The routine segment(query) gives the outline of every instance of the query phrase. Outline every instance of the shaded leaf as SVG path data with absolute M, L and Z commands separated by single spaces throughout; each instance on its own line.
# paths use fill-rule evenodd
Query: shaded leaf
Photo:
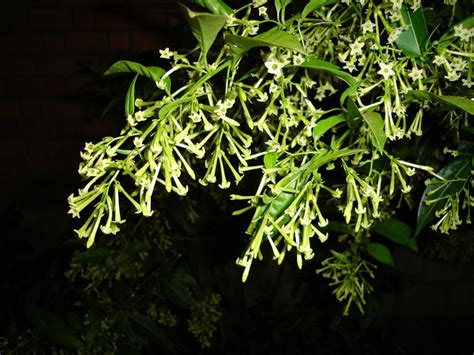
M 375 112 L 366 112 L 362 114 L 365 121 L 368 125 L 370 130 L 370 137 L 372 141 L 373 146 L 380 151 L 383 152 L 386 140 L 386 136 L 384 130 L 384 122 L 380 114 Z
M 437 173 L 446 180 L 439 183 L 431 184 L 426 187 L 422 197 L 418 208 L 417 221 L 417 225 L 415 235 L 418 235 L 435 217 L 435 213 L 444 206 L 447 197 L 452 196 L 460 192 L 467 182 L 471 174 L 471 157 L 462 157 L 452 161 Z M 430 204 L 425 203 L 430 200 L 435 200 L 437 201 Z
M 348 84 L 352 86 L 358 83 L 357 79 L 348 73 L 344 71 L 338 66 L 328 62 L 319 59 L 313 58 L 308 58 L 304 63 L 299 66 L 304 68 L 328 72 L 334 75 L 344 81 Z
M 194 36 L 197 40 L 202 51 L 203 56 L 205 57 L 215 40 L 218 34 L 226 22 L 226 16 L 204 13 L 194 12 L 185 6 L 181 4 L 185 18 L 189 25 Z
M 459 108 L 467 112 L 472 115 L 474 115 L 474 101 L 464 97 L 454 96 L 439 95 L 433 94 L 429 92 L 421 90 L 412 90 L 407 93 L 410 95 L 423 100 L 429 100 L 436 101 L 445 105 L 451 106 L 457 108 Z
M 175 348 L 169 336 L 162 328 L 158 326 L 156 322 L 148 316 L 138 313 L 134 313 L 129 316 L 131 326 L 139 333 L 143 335 L 147 338 L 151 340 L 154 344 L 163 347 L 167 354 L 175 352 Z
M 230 45 L 232 51 L 235 55 L 239 56 L 252 49 L 258 47 L 276 47 L 288 49 L 299 52 L 304 52 L 304 49 L 298 39 L 290 33 L 276 29 L 272 29 L 254 37 L 246 37 L 235 35 L 226 35 L 225 39 Z
M 334 127 L 338 124 L 346 121 L 346 118 L 344 114 L 340 114 L 318 121 L 313 129 L 313 138 L 316 140 L 320 137 L 326 132 Z
M 135 85 L 139 74 L 136 74 L 129 87 L 126 95 L 125 102 L 125 117 L 128 117 L 129 115 L 133 115 L 135 111 Z
M 396 243 L 410 248 L 415 251 L 417 251 L 417 246 L 416 241 L 413 237 L 411 228 L 405 223 L 397 219 L 393 218 L 389 218 L 384 220 L 377 223 L 372 227 L 373 231 L 379 235 L 384 237 Z
M 331 249 L 330 251 L 332 255 L 338 259 L 340 261 L 346 264 L 350 263 L 349 262 L 349 260 L 346 255 L 343 254 L 335 251 Z
M 422 8 L 421 7 L 414 12 L 409 11 L 405 7 L 401 9 L 402 19 L 402 25 L 406 25 L 410 27 L 402 32 L 399 36 L 396 41 L 397 46 L 402 50 L 405 55 L 410 56 L 418 57 L 422 55 L 426 48 L 429 37 L 427 28 Z
M 325 232 L 333 232 L 345 234 L 352 236 L 356 235 L 355 234 L 353 229 L 347 224 L 343 222 L 335 221 L 329 221 L 328 225 L 321 229 Z
M 390 251 L 387 247 L 382 244 L 378 243 L 369 243 L 367 246 L 367 253 L 375 259 L 385 264 L 392 265 L 394 265 L 394 261 L 392 255 Z
M 86 264 L 90 263 L 92 264 L 96 264 L 100 263 L 110 256 L 110 252 L 108 249 L 104 248 L 94 248 L 81 253 L 72 259 L 72 263 Z

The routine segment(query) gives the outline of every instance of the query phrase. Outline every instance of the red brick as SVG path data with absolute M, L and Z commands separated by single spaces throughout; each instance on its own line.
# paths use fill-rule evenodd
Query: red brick
M 168 17 L 171 15 L 161 10 L 148 10 L 144 9 L 142 13 L 144 18 L 146 18 L 146 22 L 156 27 L 157 26 L 166 26 L 168 22 Z
M 48 33 L 43 35 L 43 43 L 44 49 L 48 52 L 56 53 L 65 51 L 65 37 L 63 33 Z
M 2 121 L 6 119 L 13 118 L 17 118 L 21 116 L 20 101 L 17 99 L 1 99 L 0 102 L 1 115 L 1 119 Z
M 37 60 L 30 57 L 26 57 L 25 55 L 18 55 L 13 56 L 13 55 L 9 56 L 9 55 L 0 56 L 0 74 L 9 74 L 16 73 L 24 75 L 32 74 L 36 74 L 37 70 Z
M 66 89 L 67 96 L 77 94 L 83 91 L 85 87 L 89 84 L 91 80 L 90 78 L 82 77 L 76 77 L 72 78 L 67 78 Z
M 169 42 L 168 38 L 164 38 L 161 34 L 155 31 L 134 31 L 132 34 L 132 47 L 134 50 L 145 51 L 150 51 L 169 46 Z
M 22 98 L 21 103 L 22 117 L 26 119 L 39 119 L 43 117 L 42 113 L 43 105 L 43 100 L 36 98 Z
M 113 32 L 109 33 L 110 46 L 111 50 L 130 50 L 131 46 L 130 33 L 125 31 L 116 31 L 118 32 Z
M 141 27 L 141 24 L 137 23 L 135 19 L 136 15 L 136 10 L 125 7 L 116 6 L 107 11 L 105 9 L 98 14 L 97 23 L 97 27 L 104 30 L 128 29 L 137 28 Z
M 71 32 L 67 34 L 66 39 L 66 48 L 69 52 L 73 53 L 78 52 L 99 52 L 108 49 L 108 46 L 106 33 L 94 31 L 84 31 L 82 32 Z
M 79 137 L 87 137 L 87 139 L 98 139 L 116 132 L 118 124 L 111 122 L 88 122 L 80 125 L 79 130 Z
M 21 53 L 32 53 L 37 52 L 41 50 L 43 45 L 41 36 L 38 34 L 29 33 L 25 32 L 14 32 L 10 33 L 4 33 L 0 34 L 0 41 L 2 44 L 2 54 L 7 53 L 12 53 L 16 54 Z
M 30 24 L 32 30 L 64 30 L 72 28 L 72 10 L 65 8 L 50 8 L 40 9 L 36 8 L 30 10 Z
M 29 20 L 27 16 L 24 15 L 25 10 L 18 7 L 13 9 L 3 10 L 0 14 L 0 29 L 3 30 L 13 31 L 14 30 L 21 30 L 25 29 L 28 25 Z
M 74 17 L 73 15 L 74 21 L 74 26 L 75 28 L 84 29 L 94 29 L 96 26 L 96 11 L 90 8 L 75 8 L 74 11 Z
M 48 119 L 54 118 L 59 119 L 63 118 L 66 119 L 80 119 L 82 110 L 82 105 L 78 102 L 73 101 L 69 100 L 55 99 L 47 99 L 49 100 L 44 100 L 42 104 L 43 108 L 43 118 Z
M 79 71 L 78 58 L 75 56 L 48 56 L 43 59 L 39 64 L 39 71 L 41 74 L 56 75 L 70 75 L 75 74 Z

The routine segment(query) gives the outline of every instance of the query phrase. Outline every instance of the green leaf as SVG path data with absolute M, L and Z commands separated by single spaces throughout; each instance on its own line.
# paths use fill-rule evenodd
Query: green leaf
M 270 151 L 265 154 L 263 159 L 264 161 L 264 167 L 268 169 L 272 168 L 275 166 L 277 159 L 278 155 L 277 152 L 273 151 Z
M 279 15 L 282 9 L 284 9 L 294 0 L 274 0 L 275 8 L 277 13 L 277 17 L 279 17 Z
M 410 27 L 402 32 L 396 41 L 397 46 L 402 50 L 405 55 L 416 57 L 422 56 L 426 48 L 429 37 L 427 28 L 422 8 L 420 8 L 414 12 L 408 11 L 405 7 L 401 9 L 402 17 L 402 25 L 407 25 Z
M 304 172 L 305 175 L 307 176 L 313 172 L 318 168 L 323 165 L 329 162 L 343 157 L 352 155 L 366 151 L 367 150 L 361 149 L 339 149 L 341 150 L 331 151 L 316 155 L 312 158 L 308 164 L 308 166 Z
M 413 237 L 411 228 L 405 223 L 397 219 L 393 218 L 388 219 L 384 220 L 377 223 L 372 227 L 373 231 L 379 235 L 384 237 L 396 243 L 410 248 L 415 251 L 417 251 L 417 246 L 416 241 Z
M 304 49 L 298 39 L 298 38 L 289 33 L 275 28 L 254 37 L 247 37 L 229 34 L 225 36 L 226 41 L 229 43 L 232 51 L 236 56 L 240 56 L 253 48 L 260 47 L 276 47 L 288 49 L 303 53 Z
M 387 247 L 382 244 L 378 243 L 369 243 L 367 246 L 367 253 L 375 259 L 385 264 L 392 265 L 394 265 L 394 261 L 392 255 L 390 251 Z
M 451 162 L 438 172 L 439 176 L 443 177 L 446 181 L 438 181 L 441 183 L 432 184 L 428 185 L 425 190 L 422 197 L 418 208 L 417 221 L 417 225 L 415 235 L 418 235 L 435 217 L 435 213 L 443 207 L 446 201 L 446 198 L 454 195 L 461 191 L 469 179 L 471 174 L 471 157 L 460 157 Z M 437 201 L 430 204 L 425 203 L 431 200 L 435 200 Z
M 335 251 L 331 249 L 330 251 L 332 255 L 338 259 L 340 261 L 346 264 L 350 263 L 349 262 L 349 260 L 346 255 L 343 254 Z
M 384 122 L 380 114 L 375 112 L 366 112 L 362 114 L 364 119 L 368 125 L 370 130 L 370 135 L 372 142 L 373 146 L 379 150 L 379 151 L 383 152 L 386 140 L 386 136 L 384 130 Z
M 316 140 L 320 137 L 326 132 L 338 124 L 342 122 L 345 122 L 346 120 L 345 114 L 340 114 L 322 120 L 317 122 L 313 130 L 312 135 L 313 133 L 313 138 Z
M 324 6 L 332 4 L 338 2 L 335 0 L 312 0 L 306 5 L 301 13 L 301 18 L 303 19 L 308 16 L 307 15 L 316 10 Z
M 299 67 L 315 70 L 319 70 L 328 72 L 334 75 L 344 81 L 351 86 L 358 84 L 358 80 L 348 73 L 344 71 L 338 66 L 328 62 L 319 59 L 313 58 L 309 58 L 302 64 Z
M 184 5 L 180 5 L 184 12 L 185 18 L 189 25 L 194 36 L 197 40 L 202 51 L 203 56 L 205 57 L 215 40 L 218 34 L 226 22 L 226 16 L 204 13 L 194 12 L 185 6 Z
M 232 14 L 232 8 L 229 7 L 226 3 L 221 0 L 195 0 L 194 2 L 203 7 L 207 9 L 216 15 L 222 15 L 224 16 Z
M 328 225 L 323 228 L 323 231 L 328 232 L 333 232 L 345 234 L 352 236 L 356 235 L 355 234 L 353 229 L 347 224 L 343 222 L 335 221 L 329 221 Z
M 163 351 L 166 353 L 171 354 L 175 353 L 174 345 L 170 338 L 170 335 L 165 332 L 153 319 L 146 315 L 138 313 L 134 313 L 129 316 L 131 326 L 139 333 L 145 336 L 149 339 L 156 345 L 163 347 Z
M 129 87 L 126 95 L 125 104 L 125 117 L 128 117 L 129 115 L 133 115 L 135 111 L 135 84 L 139 74 L 136 74 Z
M 110 251 L 108 249 L 104 248 L 93 248 L 79 254 L 72 259 L 72 263 L 79 264 L 98 264 L 102 262 L 111 255 Z
M 456 96 L 437 95 L 423 90 L 412 90 L 407 93 L 410 95 L 423 100 L 429 100 L 436 101 L 442 104 L 461 109 L 470 114 L 470 115 L 474 115 L 474 101 L 464 97 Z
M 164 292 L 166 296 L 169 301 L 174 303 L 178 306 L 185 309 L 190 309 L 194 306 L 195 302 L 191 289 L 195 288 L 196 282 L 194 278 L 186 271 L 182 268 L 177 268 L 171 275 L 166 284 L 164 288 Z
M 121 60 L 113 64 L 110 68 L 103 73 L 107 76 L 109 75 L 125 73 L 136 73 L 148 78 L 152 80 L 157 84 L 165 73 L 165 70 L 159 67 L 154 66 L 146 67 L 138 63 L 129 61 Z M 166 78 L 164 81 L 165 88 L 167 92 L 169 92 L 171 85 L 170 79 Z

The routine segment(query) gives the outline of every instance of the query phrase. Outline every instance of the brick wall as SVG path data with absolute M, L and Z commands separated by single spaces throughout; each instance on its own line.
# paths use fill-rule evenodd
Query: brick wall
M 0 39 L 2 46 L 0 61 L 0 115 L 2 122 L 0 133 L 0 150 L 2 154 L 2 166 L 0 174 L 0 184 L 2 188 L 1 209 L 15 202 L 19 207 L 36 209 L 46 205 L 64 210 L 66 195 L 78 187 L 77 166 L 79 162 L 79 152 L 85 141 L 93 140 L 112 132 L 116 124 L 121 125 L 119 116 L 116 123 L 110 121 L 97 121 L 97 108 L 91 108 L 91 101 L 84 97 L 82 88 L 92 78 L 81 69 L 81 63 L 93 63 L 96 70 L 102 70 L 119 58 L 127 58 L 143 51 L 156 51 L 167 46 L 177 47 L 183 28 L 177 2 L 172 0 L 139 0 L 135 1 L 85 0 L 37 0 L 24 3 L 18 7 L 2 8 L 0 16 Z

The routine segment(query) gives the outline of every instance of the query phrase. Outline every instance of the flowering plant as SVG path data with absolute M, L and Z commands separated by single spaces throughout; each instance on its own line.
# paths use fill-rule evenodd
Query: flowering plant
M 269 254 L 280 264 L 288 254 L 294 254 L 298 267 L 322 250 L 329 251 L 318 272 L 330 280 L 337 299 L 345 303 L 345 315 L 353 302 L 362 312 L 377 263 L 393 264 L 393 258 L 383 238 L 416 250 L 416 237 L 429 225 L 436 231 L 448 233 L 464 222 L 470 223 L 470 209 L 474 204 L 472 171 L 474 103 L 472 97 L 474 17 L 464 18 L 470 6 L 446 0 L 424 8 L 421 0 L 312 0 L 303 2 L 255 0 L 233 10 L 221 0 L 195 0 L 209 12 L 196 12 L 182 5 L 184 14 L 198 43 L 195 49 L 183 55 L 167 48 L 159 51 L 167 69 L 125 61 L 116 62 L 104 74 L 135 73 L 125 98 L 125 126 L 119 134 L 85 146 L 79 171 L 87 182 L 84 188 L 69 197 L 70 212 L 75 218 L 87 211 L 85 222 L 76 232 L 91 247 L 98 233 L 116 234 L 123 222 L 122 205 L 127 200 L 138 214 L 153 215 L 153 196 L 158 188 L 186 197 L 190 186 L 216 184 L 223 190 L 245 182 L 245 178 L 257 174 L 259 181 L 255 191 L 246 195 L 230 194 L 230 198 L 244 205 L 235 214 L 249 212 L 248 244 L 236 263 L 244 268 L 243 281 L 247 279 L 253 261 Z M 402 208 L 413 210 L 417 206 L 416 230 L 391 215 Z M 157 88 L 150 94 L 136 98 L 138 78 L 153 80 Z

